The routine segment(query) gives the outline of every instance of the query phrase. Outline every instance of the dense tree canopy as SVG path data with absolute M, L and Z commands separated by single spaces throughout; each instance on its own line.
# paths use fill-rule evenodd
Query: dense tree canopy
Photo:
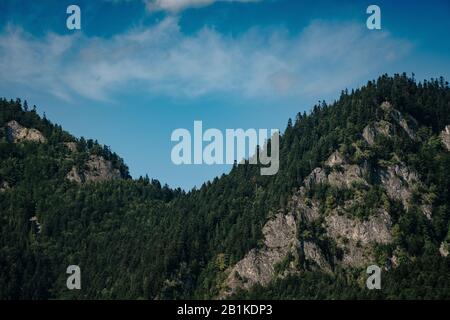
M 75 138 L 20 101 L 0 100 L 0 184 L 9 186 L 0 193 L 0 299 L 95 298 L 155 299 L 206 298 L 217 296 L 222 271 L 243 257 L 246 252 L 260 244 L 262 226 L 272 214 L 283 207 L 311 170 L 321 165 L 335 149 L 351 154 L 352 143 L 360 139 L 364 126 L 380 118 L 379 105 L 386 100 L 418 120 L 421 143 L 412 143 L 400 135 L 394 142 L 370 149 L 363 157 L 368 161 L 388 160 L 393 151 L 399 154 L 404 162 L 416 170 L 434 198 L 433 221 L 429 221 L 414 211 L 394 210 L 397 231 L 396 244 L 410 257 L 396 269 L 390 271 L 385 279 L 387 289 L 369 294 L 358 281 L 362 270 L 337 270 L 333 275 L 306 269 L 300 275 L 274 281 L 267 287 L 256 287 L 249 292 L 239 292 L 236 297 L 243 298 L 450 298 L 450 259 L 440 257 L 436 249 L 443 240 L 450 240 L 449 226 L 450 210 L 450 155 L 436 139 L 445 126 L 450 124 L 450 87 L 442 78 L 419 83 L 403 74 L 392 77 L 385 75 L 352 92 L 344 91 L 335 103 L 315 105 L 309 114 L 299 113 L 294 121 L 290 120 L 284 133 L 280 138 L 280 170 L 276 176 L 261 176 L 256 166 L 246 164 L 233 167 L 231 172 L 188 192 L 172 189 L 146 177 L 132 180 L 121 157 L 95 141 Z M 120 172 L 122 179 L 79 184 L 65 178 L 72 166 L 83 167 L 90 154 L 99 155 L 110 161 Z M 8 138 L 5 124 L 14 119 L 25 127 L 38 129 L 46 138 L 48 143 L 13 143 Z M 83 290 L 68 291 L 66 287 L 66 267 L 72 263 L 82 268 Z M 376 188 L 372 192 L 368 203 L 382 201 Z M 75 155 L 66 148 L 64 142 L 75 142 L 77 147 Z M 380 256 L 393 248 L 380 248 Z M 37 216 L 40 226 L 29 220 Z M 331 190 L 323 190 L 324 199 Z M 361 217 L 369 213 L 359 210 Z

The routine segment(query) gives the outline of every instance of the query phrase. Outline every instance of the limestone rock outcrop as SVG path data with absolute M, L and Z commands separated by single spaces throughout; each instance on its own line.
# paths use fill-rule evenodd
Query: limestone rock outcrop
M 385 169 L 380 169 L 379 174 L 381 181 L 387 192 L 387 193 L 391 198 L 399 200 L 402 202 L 405 208 L 409 208 L 409 202 L 411 198 L 412 194 L 412 186 L 417 183 L 418 183 L 419 179 L 418 175 L 403 164 L 399 164 L 393 165 Z
M 222 293 L 222 296 L 227 296 L 233 293 L 238 288 L 248 289 L 258 283 L 264 285 L 268 283 L 273 277 L 275 273 L 275 265 L 283 260 L 289 252 L 297 246 L 296 227 L 296 221 L 294 215 L 288 214 L 278 213 L 274 219 L 269 220 L 263 228 L 264 242 L 263 248 L 253 249 L 229 271 L 229 275 L 226 281 L 227 287 L 227 291 Z
M 386 207 L 381 202 L 365 216 L 352 214 L 356 207 L 364 209 L 366 195 L 376 184 L 386 198 L 401 201 L 406 211 L 411 207 L 414 188 L 423 186 L 418 175 L 394 154 L 391 160 L 369 165 L 368 161 L 362 160 L 357 164 L 353 163 L 336 149 L 324 163 L 323 167 L 317 167 L 303 180 L 303 184 L 292 196 L 286 207 L 273 218 L 268 220 L 263 229 L 264 245 L 249 251 L 244 258 L 226 270 L 226 277 L 222 287 L 221 298 L 229 296 L 239 288 L 248 289 L 256 284 L 265 285 L 275 278 L 291 273 L 296 273 L 301 266 L 316 267 L 326 272 L 332 272 L 336 266 L 360 268 L 375 263 L 375 249 L 377 245 L 390 243 L 394 240 L 392 219 Z M 413 118 L 402 114 L 385 101 L 381 106 L 390 121 L 384 120 L 367 125 L 362 134 L 367 145 L 374 145 L 377 135 L 391 136 L 395 134 L 394 126 L 399 125 L 411 139 L 416 139 L 415 130 L 416 123 Z M 337 204 L 332 198 L 329 203 L 320 201 L 309 193 L 313 186 L 320 185 L 330 186 L 338 190 L 344 189 L 351 194 L 351 198 Z M 419 205 L 429 220 L 434 206 L 425 197 Z M 283 273 L 275 271 L 277 264 L 292 256 L 298 264 L 291 261 Z M 328 245 L 334 246 L 334 256 L 330 256 L 329 250 L 322 250 L 324 238 Z M 395 267 L 399 264 L 396 253 L 385 262 Z M 448 245 L 443 243 L 440 249 L 441 255 L 448 255 Z M 443 140 L 450 136 L 450 126 L 442 134 Z M 310 232 L 311 227 L 318 230 L 320 234 Z M 300 257 L 314 264 L 301 262 Z
M 450 150 L 450 125 L 447 125 L 444 130 L 443 130 L 441 134 L 441 138 L 443 143 L 449 152 Z
M 17 121 L 13 120 L 8 122 L 6 126 L 7 128 L 7 136 L 9 140 L 13 142 L 18 143 L 25 141 L 28 141 L 42 143 L 46 142 L 46 139 L 41 132 L 36 129 L 32 128 L 27 128 L 21 125 Z
M 373 124 L 370 124 L 365 127 L 363 131 L 363 137 L 365 140 L 369 145 L 373 145 L 375 142 L 376 137 L 381 135 L 389 137 L 391 137 L 393 133 L 393 128 L 392 124 L 386 121 L 382 120 Z
M 70 170 L 66 177 L 68 180 L 73 181 L 80 183 L 89 182 L 95 182 L 111 180 L 116 179 L 120 179 L 121 175 L 119 170 L 113 167 L 111 162 L 107 160 L 100 156 L 91 155 L 86 163 L 85 168 L 82 170 L 77 169 L 75 166 Z

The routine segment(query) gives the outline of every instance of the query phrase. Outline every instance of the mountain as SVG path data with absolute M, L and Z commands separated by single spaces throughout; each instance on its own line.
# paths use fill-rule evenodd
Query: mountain
M 450 241 L 450 87 L 443 79 L 420 82 L 403 74 L 391 76 L 385 75 L 355 91 L 344 90 L 333 104 L 320 103 L 314 106 L 309 114 L 299 113 L 294 122 L 290 120 L 280 139 L 280 170 L 276 176 L 260 176 L 258 166 L 246 164 L 235 165 L 229 173 L 188 192 L 163 186 L 157 181 L 144 176 L 133 181 L 123 160 L 108 148 L 93 140 L 77 139 L 20 101 L 0 100 L 0 299 L 170 299 L 193 298 L 337 299 L 450 298 L 450 258 L 448 254 Z M 382 290 L 368 290 L 365 285 L 366 267 L 374 264 L 382 268 Z M 82 290 L 68 290 L 66 268 L 70 265 L 81 266 Z

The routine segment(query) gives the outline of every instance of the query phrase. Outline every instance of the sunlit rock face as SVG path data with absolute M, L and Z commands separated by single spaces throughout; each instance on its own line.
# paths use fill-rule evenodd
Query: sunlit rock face
M 324 162 L 323 166 L 314 168 L 292 196 L 286 207 L 268 220 L 263 228 L 263 245 L 251 250 L 239 262 L 225 270 L 226 275 L 219 298 L 224 298 L 233 294 L 239 289 L 249 289 L 257 284 L 264 286 L 274 279 L 299 272 L 305 262 L 310 267 L 319 269 L 325 272 L 332 272 L 337 267 L 359 268 L 375 263 L 375 247 L 388 244 L 394 242 L 392 219 L 388 209 L 381 204 L 371 210 L 371 214 L 363 218 L 354 215 L 354 207 L 364 207 L 368 190 L 376 184 L 382 191 L 386 198 L 399 201 L 407 211 L 411 208 L 413 189 L 422 185 L 419 174 L 402 162 L 398 155 L 393 155 L 393 161 L 380 164 L 370 164 L 366 161 L 356 163 L 345 157 L 339 150 L 334 150 Z M 416 121 L 408 115 L 404 115 L 392 107 L 391 103 L 385 102 L 379 107 L 385 111 L 385 120 L 374 122 L 366 126 L 361 135 L 361 142 L 371 146 L 375 144 L 379 135 L 389 138 L 403 131 L 411 139 L 416 139 L 415 129 Z M 323 185 L 340 190 L 352 190 L 353 196 L 342 203 L 326 207 L 323 202 L 311 196 L 314 186 Z M 335 253 L 331 255 L 321 248 L 321 241 L 311 236 L 311 225 L 320 225 L 324 233 L 318 237 L 333 243 L 336 249 Z M 418 204 L 425 216 L 431 220 L 433 207 L 431 203 L 422 202 Z M 450 142 L 450 126 L 442 134 L 443 143 Z M 399 263 L 395 254 L 390 258 L 390 266 L 397 267 Z M 442 246 L 440 252 L 448 255 L 448 246 Z M 285 269 L 280 272 L 278 267 L 281 262 Z M 299 264 L 299 256 L 304 261 Z
M 25 141 L 28 141 L 42 143 L 46 142 L 46 139 L 41 132 L 36 129 L 32 128 L 27 128 L 21 125 L 17 121 L 13 120 L 7 123 L 7 135 L 9 140 L 13 142 L 18 143 Z
M 65 178 L 79 183 L 88 182 L 95 182 L 111 180 L 116 179 L 120 179 L 121 175 L 119 170 L 114 168 L 111 162 L 107 160 L 100 156 L 91 155 L 89 159 L 86 163 L 85 168 L 82 170 L 77 169 L 74 165 Z

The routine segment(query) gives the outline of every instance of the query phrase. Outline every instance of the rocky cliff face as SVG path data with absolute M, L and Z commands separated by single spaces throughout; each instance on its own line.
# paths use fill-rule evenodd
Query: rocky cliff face
M 373 145 L 377 136 L 392 137 L 395 133 L 395 124 L 402 128 L 407 135 L 408 135 L 410 139 L 415 140 L 417 139 L 415 131 L 417 127 L 417 121 L 409 115 L 404 115 L 399 111 L 392 107 L 392 105 L 388 102 L 384 102 L 380 107 L 385 113 L 385 120 L 383 120 L 370 124 L 364 128 L 362 135 L 364 139 L 369 145 Z
M 404 207 L 408 208 L 410 199 L 412 194 L 412 186 L 418 183 L 419 179 L 417 173 L 413 172 L 406 167 L 403 163 L 397 164 L 379 170 L 379 175 L 389 197 L 399 200 L 403 203 Z
M 74 166 L 67 175 L 66 178 L 72 181 L 80 183 L 89 182 L 97 182 L 115 179 L 120 179 L 121 175 L 119 170 L 113 167 L 110 161 L 106 160 L 102 156 L 91 155 L 86 163 L 84 170 L 79 170 Z
M 280 275 L 275 270 L 276 265 L 290 256 L 298 257 L 301 252 L 305 260 L 309 261 L 324 271 L 331 271 L 333 266 L 352 267 L 364 267 L 374 262 L 374 246 L 381 244 L 388 244 L 393 241 L 391 216 L 385 207 L 373 208 L 373 214 L 363 219 L 355 217 L 352 211 L 355 206 L 364 206 L 368 188 L 372 185 L 367 179 L 370 169 L 367 164 L 352 164 L 337 150 L 331 154 L 322 167 L 315 168 L 292 197 L 284 213 L 280 212 L 263 227 L 264 247 L 253 249 L 235 265 L 228 269 L 225 284 L 226 289 L 221 292 L 220 297 L 229 296 L 239 288 L 248 289 L 257 284 L 265 285 L 275 277 Z M 398 163 L 372 168 L 386 197 L 400 201 L 407 211 L 409 208 L 413 188 L 421 184 L 419 176 L 399 160 Z M 374 145 L 377 135 L 392 137 L 395 133 L 395 126 L 401 127 L 410 139 L 417 140 L 415 131 L 416 121 L 410 117 L 402 115 L 387 102 L 380 105 L 385 114 L 385 120 L 368 125 L 362 133 L 362 139 L 369 145 Z M 327 185 L 339 189 L 347 189 L 354 190 L 354 197 L 343 204 L 324 209 L 324 204 L 313 198 L 308 197 L 308 191 L 316 185 Z M 302 236 L 312 223 L 319 223 L 325 232 L 321 237 L 333 243 L 342 254 L 331 257 L 325 253 L 316 239 Z M 422 212 L 431 219 L 431 204 L 423 204 Z M 296 272 L 296 267 L 291 263 L 285 272 Z M 443 141 L 450 136 L 450 128 L 442 134 Z M 398 264 L 394 255 L 392 262 L 394 266 Z M 441 254 L 446 252 L 443 247 Z
M 86 162 L 85 166 L 81 171 L 74 166 L 67 174 L 66 179 L 80 183 L 89 182 L 95 182 L 122 178 L 119 170 L 113 167 L 112 163 L 101 156 L 94 155 L 90 155 L 88 160 Z M 9 141 L 16 143 L 27 141 L 39 143 L 44 143 L 48 141 L 39 130 L 32 128 L 26 128 L 13 119 L 6 124 L 7 134 Z M 64 145 L 70 153 L 77 153 L 77 144 L 74 142 L 65 142 Z M 3 192 L 9 188 L 8 182 L 0 182 L 0 192 Z
M 441 256 L 446 257 L 448 256 L 449 252 L 449 247 L 450 247 L 448 243 L 446 242 L 442 242 L 440 246 L 439 251 L 441 255 Z
M 237 288 L 248 289 L 257 283 L 263 285 L 267 284 L 276 275 L 275 266 L 286 258 L 290 254 L 295 257 L 301 251 L 306 259 L 325 271 L 331 271 L 334 264 L 340 264 L 344 266 L 360 267 L 373 260 L 371 249 L 373 245 L 390 243 L 392 240 L 390 215 L 380 207 L 377 214 L 364 221 L 346 215 L 345 211 L 358 200 L 351 201 L 344 207 L 337 207 L 324 216 L 320 209 L 320 204 L 317 200 L 308 198 L 306 194 L 307 190 L 316 184 L 326 184 L 341 188 L 350 188 L 355 183 L 368 184 L 364 177 L 367 171 L 367 167 L 347 164 L 340 152 L 334 152 L 326 162 L 326 165 L 339 166 L 340 171 L 333 171 L 327 174 L 325 168 L 317 168 L 305 179 L 304 184 L 292 198 L 288 206 L 286 215 L 281 212 L 273 219 L 267 222 L 263 230 L 265 247 L 252 250 L 240 261 L 236 265 L 229 269 L 226 284 L 227 290 L 221 293 L 221 297 L 225 297 L 235 292 Z M 330 261 L 318 244 L 312 239 L 300 240 L 299 233 L 308 223 L 320 221 L 325 231 L 325 236 L 332 240 L 343 253 L 339 260 L 336 256 Z M 286 272 L 295 272 L 295 267 Z
M 33 128 L 27 128 L 21 125 L 17 121 L 13 120 L 6 124 L 7 130 L 7 136 L 9 140 L 13 142 L 18 143 L 25 141 L 28 141 L 42 143 L 46 142 L 46 138 L 42 134 L 41 132 Z
M 264 247 L 257 249 L 253 249 L 240 261 L 228 271 L 229 275 L 226 281 L 228 289 L 220 294 L 223 297 L 230 295 L 238 288 L 248 289 L 258 283 L 263 285 L 268 283 L 273 277 L 275 270 L 275 265 L 283 260 L 289 252 L 291 252 L 298 246 L 296 222 L 295 216 L 291 214 L 284 215 L 283 213 L 278 213 L 275 217 L 267 222 L 263 229 L 264 239 Z
M 363 131 L 363 136 L 365 140 L 369 145 L 373 145 L 375 142 L 375 137 L 381 135 L 383 135 L 389 137 L 393 135 L 393 128 L 392 124 L 386 121 L 382 120 L 373 124 L 371 124 L 365 127 Z
M 392 242 L 391 225 L 391 219 L 387 212 L 380 208 L 377 214 L 363 221 L 334 213 L 325 218 L 325 226 L 327 231 L 327 235 L 335 241 L 338 247 L 342 250 L 343 254 L 341 263 L 345 266 L 362 267 L 369 261 L 373 261 L 370 249 L 371 245 L 376 244 L 386 244 Z
M 314 185 L 321 184 L 328 184 L 332 186 L 342 188 L 346 187 L 350 188 L 353 184 L 358 183 L 366 184 L 366 182 L 363 175 L 367 174 L 367 168 L 363 166 L 343 164 L 340 165 L 340 170 L 333 170 L 328 174 L 326 173 L 326 169 L 318 167 L 314 169 L 310 175 L 306 178 L 304 182 L 305 186 L 309 188 Z M 334 161 L 329 159 L 327 163 L 333 162 Z M 331 157 L 335 157 L 334 153 Z
M 450 151 L 450 125 L 447 125 L 443 131 L 442 130 L 441 137 L 442 141 L 446 148 Z
M 381 109 L 385 110 L 386 117 L 388 121 L 392 121 L 398 124 L 408 135 L 410 139 L 415 140 L 417 139 L 415 131 L 418 125 L 417 121 L 412 117 L 408 115 L 403 114 L 392 106 L 390 102 L 382 102 Z

